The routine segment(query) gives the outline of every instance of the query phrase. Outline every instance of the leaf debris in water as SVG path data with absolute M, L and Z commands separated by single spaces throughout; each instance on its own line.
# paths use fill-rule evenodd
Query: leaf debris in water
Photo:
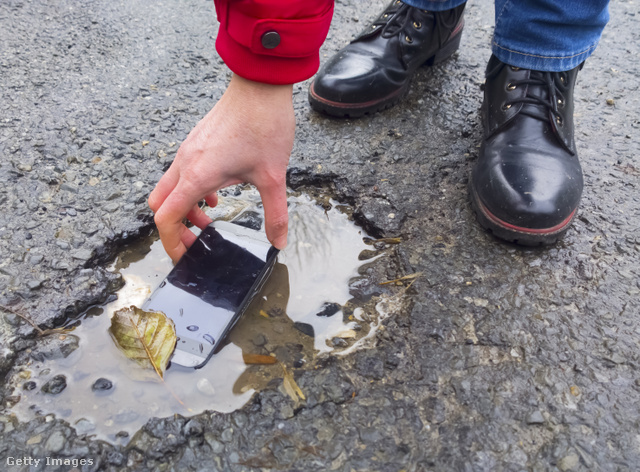
M 111 320 L 109 331 L 116 345 L 126 357 L 133 360 L 143 368 L 155 370 L 158 376 L 162 379 L 170 358 L 174 350 L 177 339 L 174 323 L 163 312 L 145 311 L 133 305 L 116 311 Z

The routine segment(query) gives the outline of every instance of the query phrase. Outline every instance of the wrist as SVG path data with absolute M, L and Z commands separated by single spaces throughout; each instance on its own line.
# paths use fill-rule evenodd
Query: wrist
M 275 101 L 282 103 L 283 101 L 292 102 L 292 98 L 293 84 L 277 85 L 258 82 L 246 79 L 234 73 L 229 85 L 228 90 L 254 103 L 262 103 Z

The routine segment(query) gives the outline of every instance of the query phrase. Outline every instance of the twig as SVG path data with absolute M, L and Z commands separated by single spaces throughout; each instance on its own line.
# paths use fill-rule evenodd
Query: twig
M 27 316 L 11 308 L 4 305 L 0 305 L 0 309 L 13 314 L 21 318 L 29 324 L 37 331 L 40 336 L 44 336 L 49 334 L 60 333 L 65 333 L 71 331 L 70 329 L 62 328 L 55 328 L 43 330 L 33 321 Z
M 396 279 L 383 282 L 379 283 L 379 285 L 385 285 L 399 282 L 408 280 L 412 280 L 411 285 L 415 279 L 422 275 L 424 273 L 422 272 L 417 272 L 419 273 L 410 274 Z

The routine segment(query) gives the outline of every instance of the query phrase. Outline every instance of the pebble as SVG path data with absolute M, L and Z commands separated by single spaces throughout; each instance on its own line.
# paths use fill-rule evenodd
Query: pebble
M 76 422 L 74 426 L 76 430 L 77 434 L 81 435 L 95 430 L 95 424 L 91 421 L 85 418 L 82 418 L 77 421 Z
M 321 309 L 317 314 L 316 312 L 316 316 L 325 317 L 330 317 L 336 314 L 337 312 L 341 310 L 341 306 L 339 304 L 335 303 L 324 303 Z
M 261 347 L 267 344 L 267 338 L 262 334 L 257 334 L 253 339 L 253 344 L 259 347 Z
M 542 414 L 539 410 L 533 411 L 535 412 L 530 413 L 526 421 L 528 425 L 543 424 L 544 424 L 544 418 Z
M 579 464 L 579 459 L 578 454 L 572 453 L 560 459 L 557 465 L 559 469 L 563 472 L 571 471 L 572 470 L 576 470 L 576 468 Z
M 54 431 L 51 435 L 47 441 L 45 445 L 45 449 L 52 452 L 58 452 L 62 450 L 66 441 L 66 438 L 61 431 Z
M 72 252 L 71 255 L 74 259 L 84 261 L 90 260 L 94 252 L 88 249 L 81 249 Z
M 307 323 L 299 322 L 294 322 L 294 327 L 299 331 L 308 336 L 313 337 L 314 337 L 314 330 L 313 326 Z
M 92 390 L 95 391 L 104 391 L 112 389 L 113 385 L 113 383 L 109 380 L 105 378 L 100 378 L 96 380 L 92 386 Z
M 58 394 L 64 390 L 67 386 L 66 380 L 66 376 L 62 375 L 56 375 L 43 386 L 41 390 L 46 393 L 54 395 Z

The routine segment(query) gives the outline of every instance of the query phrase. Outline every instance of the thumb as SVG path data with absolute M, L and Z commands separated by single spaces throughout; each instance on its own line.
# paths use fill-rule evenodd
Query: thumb
M 257 186 L 261 196 L 264 208 L 265 218 L 265 226 L 267 237 L 273 246 L 279 249 L 284 249 L 287 243 L 288 223 L 288 214 L 285 179 L 282 179 L 282 182 L 272 183 L 268 185 Z

